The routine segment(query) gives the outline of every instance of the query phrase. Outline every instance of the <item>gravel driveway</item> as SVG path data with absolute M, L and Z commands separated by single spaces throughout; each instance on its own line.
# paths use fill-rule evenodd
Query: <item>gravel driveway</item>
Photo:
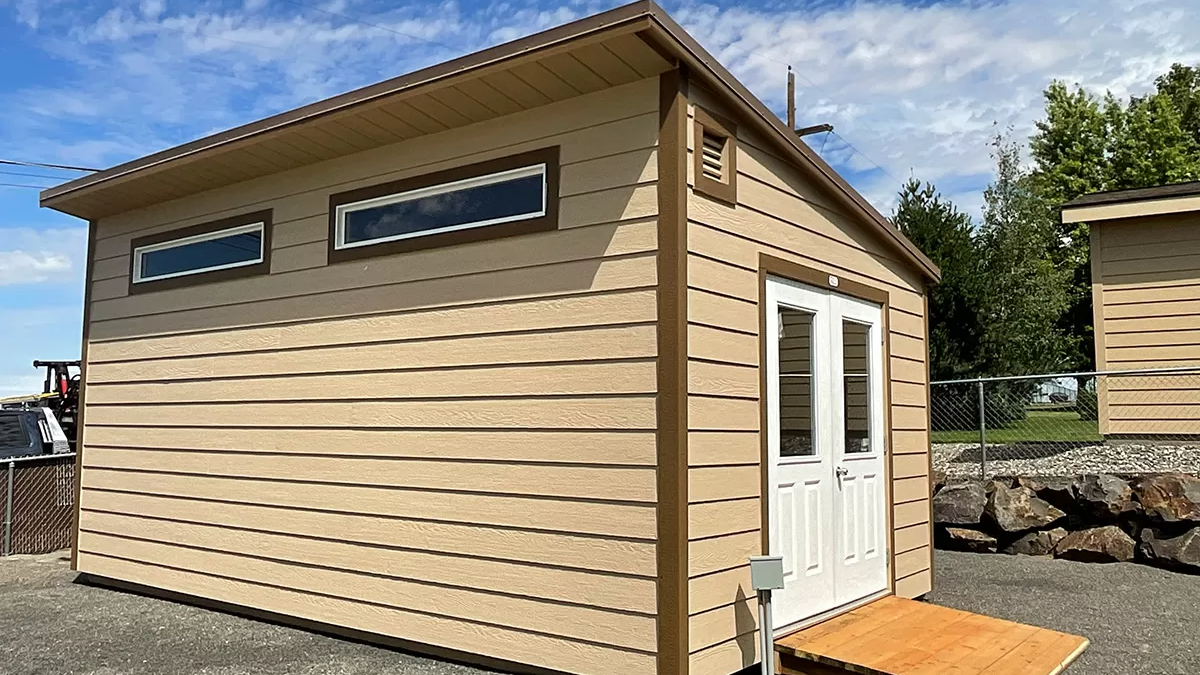
M 937 604 L 1085 636 L 1092 644 L 1076 663 L 1066 670 L 1066 675 L 1195 675 L 1200 672 L 1200 577 L 1176 573 L 1136 564 L 1094 564 L 1021 556 L 936 551 L 934 591 L 928 598 Z
M 477 669 L 157 599 L 71 583 L 74 578 L 63 555 L 0 557 L 0 673 L 28 675 L 260 675 L 485 675 L 492 672 Z

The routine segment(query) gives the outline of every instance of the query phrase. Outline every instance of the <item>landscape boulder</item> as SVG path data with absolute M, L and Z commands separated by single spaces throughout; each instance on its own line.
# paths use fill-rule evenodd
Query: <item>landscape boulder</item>
M 1120 528 L 1114 525 L 1108 525 L 1070 533 L 1062 538 L 1055 548 L 1055 557 L 1084 562 L 1128 562 L 1134 559 L 1134 540 Z
M 1069 513 L 1076 509 L 1076 504 L 1077 479 L 1065 477 L 1019 477 L 1016 485 L 1032 490 L 1036 496 Z
M 1152 561 L 1165 566 L 1185 569 L 1195 572 L 1200 572 L 1200 527 L 1196 527 L 1176 537 L 1165 537 L 1151 528 L 1144 529 L 1141 534 L 1142 544 L 1141 548 L 1143 556 Z
M 945 547 L 950 549 L 982 553 L 996 553 L 998 543 L 996 538 L 983 532 L 967 528 L 947 527 L 945 531 Z
M 1116 476 L 1105 474 L 1087 475 L 1081 477 L 1077 487 L 1077 498 L 1082 507 L 1086 509 L 1092 517 L 1102 521 L 1114 521 L 1122 514 L 1136 510 L 1132 489 L 1126 481 Z
M 1151 519 L 1161 522 L 1200 521 L 1200 478 L 1176 473 L 1144 477 L 1134 486 L 1134 493 L 1139 503 Z
M 1037 556 L 1051 556 L 1059 542 L 1068 535 L 1064 528 L 1059 527 L 1048 530 L 1030 532 L 1018 538 L 1011 544 L 1005 548 L 1005 552 L 1011 554 Z
M 1035 495 L 1033 491 L 1026 487 L 1007 487 L 1001 484 L 995 484 L 994 489 L 988 496 L 985 512 L 994 523 L 1005 533 L 1017 533 L 1046 527 L 1065 517 L 1066 513 Z
M 933 497 L 932 506 L 934 522 L 939 524 L 954 525 L 972 525 L 980 523 L 987 500 L 987 496 L 983 485 L 977 481 L 968 480 L 949 484 L 945 486 Z

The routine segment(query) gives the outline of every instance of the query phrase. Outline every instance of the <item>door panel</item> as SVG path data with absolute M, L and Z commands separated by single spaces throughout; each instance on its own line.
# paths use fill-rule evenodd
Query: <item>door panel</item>
M 792 282 L 772 279 L 767 282 L 767 364 L 769 529 L 770 553 L 784 557 L 785 588 L 775 594 L 773 605 L 776 628 L 783 628 L 887 588 L 886 547 L 883 458 L 881 307 Z
M 775 624 L 781 626 L 803 620 L 813 606 L 825 611 L 837 605 L 836 589 L 833 582 L 834 557 L 833 540 L 833 450 L 830 420 L 833 413 L 821 383 L 828 378 L 829 347 L 828 299 L 808 288 L 767 284 L 767 344 L 775 347 L 767 350 L 769 484 L 771 491 L 768 504 L 771 553 L 784 558 L 785 588 L 775 594 L 773 605 Z

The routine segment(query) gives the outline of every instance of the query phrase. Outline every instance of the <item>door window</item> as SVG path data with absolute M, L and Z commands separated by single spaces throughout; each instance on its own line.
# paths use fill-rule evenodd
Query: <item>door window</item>
M 797 457 L 812 456 L 816 454 L 816 445 L 814 437 L 814 389 L 813 355 L 814 313 L 779 305 L 778 317 L 779 328 L 780 454 L 784 457 Z
M 843 319 L 842 324 L 843 368 L 843 409 L 845 450 L 847 454 L 870 452 L 872 448 L 871 429 L 870 421 L 874 412 L 871 408 L 869 343 L 871 330 L 869 325 Z

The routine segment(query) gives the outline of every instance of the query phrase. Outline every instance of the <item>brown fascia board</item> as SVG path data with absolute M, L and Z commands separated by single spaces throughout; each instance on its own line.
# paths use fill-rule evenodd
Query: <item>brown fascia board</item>
M 624 27 L 628 30 L 639 30 L 650 26 L 649 16 L 652 3 L 642 0 L 601 13 L 371 85 L 136 159 L 96 173 L 45 190 L 40 193 L 40 205 L 52 208 L 66 196 L 103 183 L 107 183 L 235 143 L 322 117 L 371 101 L 458 76 L 520 56 L 596 33 Z
M 903 234 L 883 216 L 842 177 L 799 138 L 772 112 L 662 9 L 655 3 L 649 0 L 650 12 L 655 21 L 655 26 L 671 39 L 667 41 L 691 67 L 693 75 L 707 75 L 712 89 L 733 101 L 745 116 L 767 132 L 768 138 L 774 139 L 801 168 L 808 170 L 835 195 L 854 211 L 864 218 L 897 248 L 898 252 L 932 281 L 940 280 L 940 269 Z
M 1069 209 L 1077 207 L 1102 205 L 1180 197 L 1200 195 L 1200 180 L 1190 182 L 1155 186 L 1149 187 L 1090 193 L 1078 197 L 1062 205 L 1060 209 Z

